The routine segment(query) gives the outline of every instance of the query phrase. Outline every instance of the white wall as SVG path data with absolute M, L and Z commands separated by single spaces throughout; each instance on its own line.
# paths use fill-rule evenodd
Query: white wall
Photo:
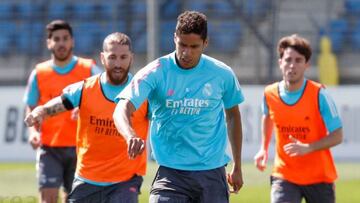
M 35 152 L 30 146 L 27 142 L 27 130 L 23 122 L 24 112 L 24 106 L 22 100 L 23 99 L 24 87 L 0 87 L 0 161 L 14 161 L 35 160 Z
M 0 93 L 1 97 L 0 104 L 0 161 L 31 161 L 35 160 L 35 153 L 27 143 L 27 131 L 23 123 L 24 106 L 22 102 L 24 87 L 0 87 Z M 337 105 L 338 109 L 343 120 L 345 138 L 342 144 L 332 149 L 335 159 L 342 160 L 360 160 L 360 86 L 343 86 L 335 88 L 328 88 Z M 242 117 L 244 137 L 243 142 L 243 160 L 252 160 L 259 147 L 260 139 L 260 126 L 261 110 L 260 106 L 263 95 L 263 90 L 264 86 L 242 86 L 245 96 L 245 102 L 240 105 Z M 270 149 L 272 153 L 274 149 Z

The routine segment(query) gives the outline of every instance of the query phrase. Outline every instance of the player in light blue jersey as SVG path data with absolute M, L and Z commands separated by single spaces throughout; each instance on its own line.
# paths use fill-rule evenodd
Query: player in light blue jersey
M 139 141 L 129 121 L 131 113 L 148 98 L 152 114 L 151 130 L 150 134 L 154 157 L 160 166 L 151 189 L 150 202 L 225 202 L 229 201 L 229 190 L 227 181 L 232 185 L 232 191 L 237 193 L 243 185 L 241 165 L 242 132 L 240 112 L 238 106 L 244 99 L 239 83 L 232 69 L 222 62 L 202 53 L 208 44 L 207 31 L 207 20 L 204 14 L 194 11 L 186 11 L 179 16 L 174 37 L 176 49 L 175 51 L 152 62 L 138 72 L 130 83 L 118 97 L 119 102 L 114 113 L 115 124 L 121 133 L 128 141 L 128 148 L 129 156 L 134 158 L 141 152 L 144 146 L 144 141 Z M 227 143 L 227 135 L 231 145 L 234 163 L 233 168 L 226 179 L 225 166 L 231 159 L 225 152 Z

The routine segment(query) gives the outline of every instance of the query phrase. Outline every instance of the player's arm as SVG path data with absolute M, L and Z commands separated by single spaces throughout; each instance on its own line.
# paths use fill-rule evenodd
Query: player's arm
M 117 129 L 124 138 L 126 139 L 128 147 L 128 154 L 131 159 L 133 159 L 138 155 L 142 153 L 145 148 L 145 142 L 139 137 L 138 137 L 133 128 L 131 122 L 131 115 L 136 111 L 135 107 L 132 103 L 132 102 L 127 99 L 120 99 L 115 109 L 113 116 L 114 122 Z
M 228 135 L 231 146 L 233 157 L 234 164 L 231 172 L 229 175 L 228 180 L 230 184 L 233 188 L 233 192 L 237 193 L 241 188 L 243 184 L 243 179 L 242 175 L 241 162 L 242 140 L 242 130 L 241 117 L 238 105 L 235 105 L 234 107 L 225 110 L 226 114 L 228 131 Z
M 261 145 L 259 150 L 255 156 L 254 159 L 255 165 L 260 171 L 264 171 L 266 168 L 268 157 L 268 150 L 270 143 L 272 135 L 273 129 L 273 122 L 270 117 L 269 112 L 269 111 L 265 96 L 264 95 L 262 106 L 263 113 L 261 127 Z
M 269 147 L 272 135 L 273 129 L 273 122 L 270 117 L 269 115 L 263 115 L 262 117 L 262 121 L 261 132 L 262 136 L 261 145 L 261 149 L 267 152 Z
M 284 148 L 285 153 L 286 153 L 290 156 L 299 156 L 321 150 L 328 149 L 337 145 L 341 143 L 343 138 L 343 133 L 342 128 L 338 128 L 321 139 L 315 142 L 309 143 L 303 143 L 293 137 L 289 138 L 293 141 L 290 143 L 285 145 Z
M 319 140 L 311 143 L 303 143 L 296 139 L 291 137 L 292 142 L 284 146 L 285 152 L 290 156 L 295 156 L 307 154 L 312 152 L 331 148 L 341 143 L 343 139 L 343 133 L 341 120 L 334 102 L 330 96 L 325 89 L 321 89 L 319 96 L 319 103 L 320 111 L 322 118 L 329 133 L 326 136 Z
M 39 99 L 39 91 L 37 81 L 36 70 L 34 69 L 31 73 L 28 80 L 27 86 L 25 90 L 24 98 L 23 99 L 26 104 L 25 113 L 25 117 L 29 114 L 30 114 L 33 109 L 37 106 Z M 33 149 L 37 149 L 41 144 L 41 138 L 40 134 L 35 127 L 28 127 L 28 141 L 30 145 L 31 145 Z
M 309 148 L 310 152 L 326 149 L 333 147 L 341 143 L 343 138 L 343 133 L 342 128 L 339 128 L 334 131 L 328 134 L 329 135 L 320 140 L 309 144 Z
M 128 151 L 128 155 L 130 159 L 134 159 L 138 155 L 139 155 L 144 151 L 145 147 L 145 140 L 141 139 L 136 133 L 132 125 L 131 120 L 131 116 L 137 109 L 141 109 L 141 105 L 146 101 L 151 93 L 157 86 L 157 82 L 161 80 L 157 77 L 159 68 L 154 69 L 154 65 L 157 68 L 159 64 L 156 60 L 143 68 L 137 72 L 137 73 L 131 81 L 125 88 L 115 99 L 115 101 L 118 101 L 113 115 L 114 123 L 117 129 L 127 142 Z
M 131 116 L 136 110 L 141 109 L 141 105 L 148 99 L 148 97 L 154 89 L 156 89 L 158 81 L 162 81 L 161 80 L 157 71 L 161 68 L 153 68 L 155 67 L 159 67 L 159 61 L 154 61 L 138 71 L 136 75 L 132 79 L 130 83 L 121 92 L 115 99 L 115 101 L 118 101 L 113 115 L 114 123 L 117 129 L 127 142 L 128 151 L 128 155 L 130 159 L 134 159 L 138 155 L 139 155 L 144 151 L 145 147 L 145 140 L 141 139 L 136 133 L 132 125 L 131 120 Z
M 261 145 L 259 150 L 255 156 L 254 158 L 255 164 L 255 165 L 260 171 L 264 171 L 266 167 L 268 158 L 268 150 L 270 143 L 272 135 L 273 129 L 273 122 L 270 117 L 269 115 L 264 115 L 262 116 L 261 135 Z
M 67 110 L 64 104 L 61 96 L 58 96 L 49 101 L 45 104 L 44 105 L 40 105 L 35 108 L 26 116 L 25 121 L 26 125 L 30 127 L 34 126 L 38 131 L 39 129 L 40 124 L 41 126 L 42 121 L 48 117 L 56 115 Z
M 41 143 L 40 133 L 38 131 L 33 125 L 32 127 L 28 127 L 28 141 L 30 145 L 31 145 L 33 149 L 38 149 L 36 148 L 40 147 Z M 26 111 L 25 114 L 26 116 L 29 115 L 34 108 L 35 107 L 32 107 L 27 105 L 25 111 Z

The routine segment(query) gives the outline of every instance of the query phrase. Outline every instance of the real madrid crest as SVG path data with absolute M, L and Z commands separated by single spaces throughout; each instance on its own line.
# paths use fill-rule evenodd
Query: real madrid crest
M 213 92 L 212 87 L 210 83 L 206 83 L 203 88 L 202 92 L 204 96 L 208 96 L 212 95 L 212 90 Z

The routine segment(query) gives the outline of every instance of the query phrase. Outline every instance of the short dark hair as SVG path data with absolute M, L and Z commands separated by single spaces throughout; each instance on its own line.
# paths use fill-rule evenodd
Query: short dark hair
M 119 32 L 115 32 L 110 34 L 104 39 L 103 44 L 103 51 L 106 51 L 107 49 L 108 44 L 111 44 L 116 43 L 121 45 L 125 45 L 129 46 L 129 50 L 132 51 L 132 45 L 130 37 L 123 33 Z
M 306 62 L 308 62 L 310 59 L 312 54 L 312 50 L 309 41 L 304 38 L 296 34 L 292 34 L 294 35 L 286 36 L 284 37 L 279 40 L 278 46 L 278 50 L 279 58 L 282 58 L 284 53 L 285 49 L 289 47 L 292 48 L 305 57 Z
M 48 40 L 49 39 L 51 38 L 54 31 L 63 29 L 68 31 L 70 34 L 72 38 L 73 36 L 72 28 L 69 23 L 63 20 L 55 20 L 51 22 L 46 26 L 47 36 Z
M 204 41 L 207 37 L 207 17 L 202 13 L 195 11 L 186 11 L 184 12 L 178 16 L 177 21 L 176 29 L 175 33 L 178 34 L 190 34 L 192 33 L 200 35 Z

